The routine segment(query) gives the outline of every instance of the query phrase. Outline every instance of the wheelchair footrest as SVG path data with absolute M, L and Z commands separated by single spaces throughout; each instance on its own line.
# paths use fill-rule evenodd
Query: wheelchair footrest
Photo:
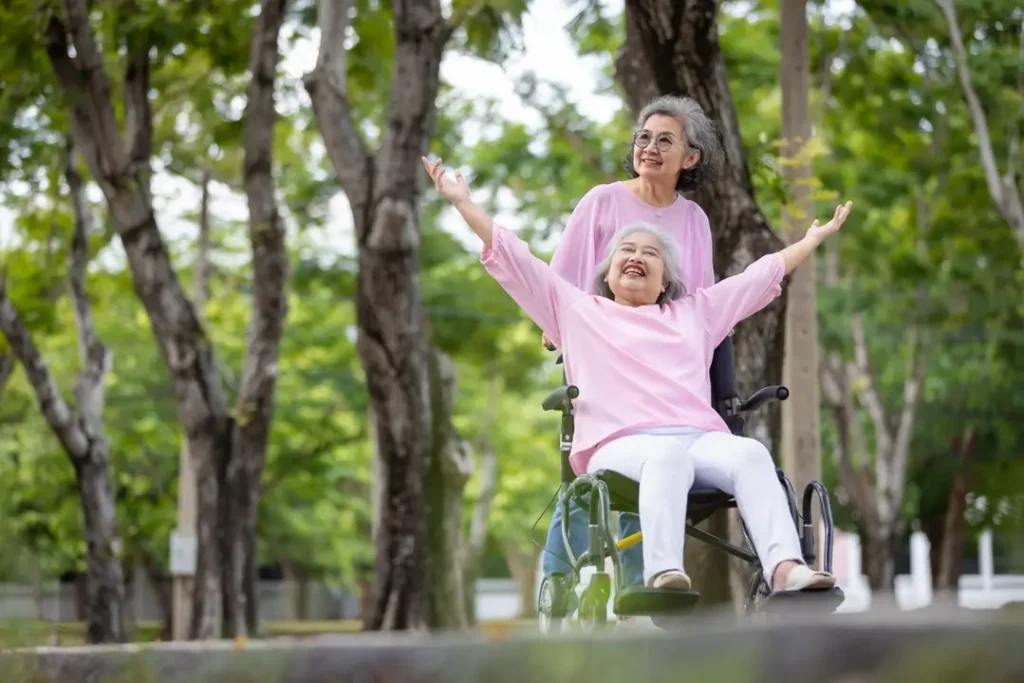
M 699 601 L 700 595 L 697 591 L 668 589 L 658 589 L 639 586 L 624 589 L 617 594 L 614 603 L 614 612 L 621 616 L 642 616 L 659 614 L 688 612 L 694 608 Z
M 783 591 L 775 592 L 768 596 L 762 604 L 759 611 L 768 614 L 813 614 L 832 613 L 845 601 L 845 593 L 837 586 L 829 589 L 794 591 Z

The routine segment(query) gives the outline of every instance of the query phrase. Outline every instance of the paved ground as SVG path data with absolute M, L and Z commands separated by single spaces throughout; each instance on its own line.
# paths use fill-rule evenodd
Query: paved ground
M 551 638 L 532 633 L 511 634 L 503 641 L 470 634 L 442 636 L 383 634 L 360 634 L 252 641 L 243 648 L 231 641 L 43 649 L 0 653 L 0 679 L 36 683 L 201 683 L 328 683 L 472 683 L 629 683 L 705 681 L 716 683 L 895 681 L 1015 682 L 1024 681 L 1024 617 L 1008 613 L 930 610 L 907 613 L 883 613 L 825 618 L 795 618 L 783 623 L 736 623 L 734 619 L 690 619 L 673 631 L 616 630 L 588 637 L 573 633 Z

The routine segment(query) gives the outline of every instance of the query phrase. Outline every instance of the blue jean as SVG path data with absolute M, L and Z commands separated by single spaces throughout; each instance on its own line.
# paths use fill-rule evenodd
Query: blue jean
M 545 575 L 558 572 L 564 575 L 570 575 L 572 568 L 569 564 L 569 556 L 565 549 L 562 530 L 563 507 L 560 494 L 554 512 L 542 555 L 542 570 Z M 583 509 L 575 500 L 571 500 L 569 507 L 569 539 L 573 555 L 578 558 L 588 547 L 589 512 Z M 643 585 L 643 559 L 642 542 L 620 553 L 623 584 L 627 586 Z M 624 538 L 641 530 L 639 516 L 632 513 L 619 513 L 619 538 Z

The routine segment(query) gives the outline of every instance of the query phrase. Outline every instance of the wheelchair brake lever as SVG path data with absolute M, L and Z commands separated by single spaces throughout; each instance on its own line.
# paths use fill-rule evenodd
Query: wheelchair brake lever
M 779 385 L 774 385 L 760 389 L 738 406 L 738 412 L 748 412 L 756 409 L 768 402 L 772 400 L 776 400 L 783 401 L 788 399 L 790 393 L 787 387 Z

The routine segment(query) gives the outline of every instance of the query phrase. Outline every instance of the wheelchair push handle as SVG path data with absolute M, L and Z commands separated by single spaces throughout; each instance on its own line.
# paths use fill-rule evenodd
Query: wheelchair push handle
M 563 385 L 552 391 L 544 400 L 542 406 L 545 411 L 558 411 L 567 412 L 571 407 L 571 401 L 579 396 L 579 389 L 574 385 Z
M 762 388 L 740 404 L 738 410 L 741 412 L 746 412 L 754 410 L 772 400 L 784 401 L 788 399 L 790 393 L 787 387 L 779 385 L 773 385 Z

